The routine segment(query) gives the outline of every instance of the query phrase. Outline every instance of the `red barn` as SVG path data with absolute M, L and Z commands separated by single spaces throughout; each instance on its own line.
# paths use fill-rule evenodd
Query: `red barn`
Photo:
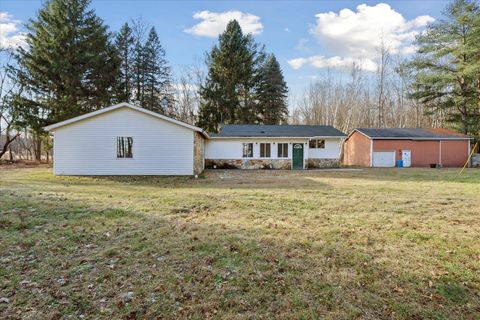
M 343 144 L 343 164 L 350 165 L 372 167 L 395 167 L 397 160 L 403 160 L 403 166 L 408 167 L 428 167 L 433 165 L 447 167 L 460 167 L 464 165 L 468 158 L 470 151 L 470 143 L 471 137 L 446 129 L 396 128 L 385 129 L 365 128 L 360 128 L 352 131 Z

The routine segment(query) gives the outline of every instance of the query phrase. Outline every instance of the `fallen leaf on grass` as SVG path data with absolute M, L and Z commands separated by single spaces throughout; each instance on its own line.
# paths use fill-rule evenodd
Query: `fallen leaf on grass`
M 393 290 L 394 292 L 403 293 L 404 289 L 400 287 L 396 286 L 395 286 Z

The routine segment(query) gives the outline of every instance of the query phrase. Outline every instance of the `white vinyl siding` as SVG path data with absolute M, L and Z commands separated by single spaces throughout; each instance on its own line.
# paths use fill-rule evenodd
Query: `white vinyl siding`
M 193 145 L 194 133 L 191 129 L 159 119 L 135 110 L 127 108 L 121 108 L 100 115 L 67 125 L 54 130 L 54 174 L 59 175 L 193 175 Z M 133 141 L 133 158 L 117 158 L 117 137 L 131 137 Z
M 308 152 L 309 158 L 314 159 L 339 159 L 340 155 L 341 143 L 341 139 L 339 138 L 335 139 L 329 138 L 325 138 L 327 139 L 319 139 L 325 141 L 325 147 L 323 148 L 309 148 Z
M 277 143 L 288 143 L 289 153 L 289 157 L 284 159 L 291 158 L 291 154 L 292 142 L 299 142 L 306 143 L 307 139 L 293 139 L 289 140 L 281 139 L 275 139 L 237 138 L 226 139 L 222 138 L 223 139 L 210 139 L 206 140 L 205 149 L 205 159 L 220 160 L 218 159 L 228 160 L 257 159 L 261 159 L 260 154 L 260 143 L 271 143 L 271 148 L 270 159 L 277 159 Z M 243 158 L 243 143 L 253 143 L 253 158 Z

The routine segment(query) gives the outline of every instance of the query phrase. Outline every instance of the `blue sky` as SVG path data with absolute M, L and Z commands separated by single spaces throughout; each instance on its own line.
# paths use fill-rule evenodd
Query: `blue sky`
M 92 6 L 113 32 L 117 31 L 124 22 L 140 17 L 156 27 L 168 58 L 174 70 L 182 66 L 203 60 L 205 51 L 209 50 L 216 41 L 216 36 L 230 16 L 238 17 L 243 28 L 253 31 L 258 42 L 265 44 L 267 51 L 274 53 L 280 62 L 288 85 L 292 94 L 298 95 L 314 77 L 323 72 L 328 68 L 341 70 L 353 62 L 360 63 L 367 72 L 375 71 L 375 54 L 379 39 L 383 37 L 393 52 L 406 56 L 412 51 L 411 40 L 426 24 L 439 18 L 447 1 L 328 1 L 166 1 L 92 0 Z M 34 18 L 43 1 L 33 0 L 0 0 L 0 45 L 4 46 L 21 38 L 22 24 L 30 18 Z

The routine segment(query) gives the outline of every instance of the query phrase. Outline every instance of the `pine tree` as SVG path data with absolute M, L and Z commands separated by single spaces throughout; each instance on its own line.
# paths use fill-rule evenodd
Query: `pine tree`
M 145 53 L 144 46 L 141 41 L 140 37 L 137 35 L 135 38 L 133 63 L 132 68 L 133 66 L 134 100 L 136 104 L 142 106 L 144 102 L 145 82 Z
M 257 118 L 256 106 L 254 98 L 254 90 L 257 80 L 256 70 L 263 59 L 263 51 L 258 49 L 251 36 L 243 34 L 240 26 L 236 20 L 232 20 L 228 24 L 225 31 L 219 36 L 218 42 L 207 56 L 206 63 L 208 67 L 208 73 L 205 83 L 200 90 L 202 101 L 200 108 L 198 125 L 209 131 L 217 131 L 220 123 L 244 123 L 255 122 Z
M 168 110 L 164 110 L 165 106 L 161 104 L 165 98 L 168 103 L 172 102 L 171 77 L 170 68 L 165 57 L 165 51 L 161 44 L 155 29 L 153 26 L 150 30 L 147 40 L 144 47 L 144 68 L 145 72 L 144 79 L 144 99 L 141 105 L 145 108 L 160 113 L 167 113 Z
M 480 119 L 479 101 L 478 76 L 479 65 L 478 52 L 480 44 L 478 40 L 480 10 L 476 1 L 468 0 L 456 0 L 449 5 L 444 13 L 445 18 L 429 26 L 426 31 L 417 38 L 418 53 L 411 65 L 417 72 L 414 85 L 415 91 L 413 97 L 418 99 L 430 108 L 428 112 L 433 113 L 439 110 L 444 110 L 448 115 L 448 120 L 459 128 L 465 134 L 471 133 L 476 135 Z
M 476 110 L 480 115 L 480 14 L 477 14 L 473 21 L 472 34 L 471 32 L 472 41 L 470 41 L 467 50 L 467 54 L 470 55 L 475 63 L 470 64 L 467 68 L 467 73 L 471 75 L 474 80 L 476 89 Z M 480 118 L 473 130 L 477 135 L 480 139 Z
M 36 20 L 31 20 L 28 25 L 27 41 L 29 48 L 25 50 L 21 49 L 18 55 L 18 67 L 15 72 L 24 90 L 14 101 L 23 108 L 24 120 L 40 135 L 42 131 L 42 126 L 93 111 L 110 104 L 114 91 L 114 86 L 117 81 L 119 63 L 116 51 L 110 41 L 110 35 L 102 21 L 89 6 L 90 0 L 51 0 L 39 11 Z
M 260 68 L 259 73 L 260 77 L 257 89 L 258 108 L 261 118 L 261 122 L 265 124 L 276 124 L 286 122 L 288 115 L 288 110 L 287 97 L 288 89 L 283 77 L 282 71 L 280 65 L 273 54 L 272 54 L 267 57 L 266 63 Z
M 133 65 L 132 67 L 134 44 L 134 40 L 132 30 L 128 24 L 129 23 L 125 23 L 120 30 L 116 37 L 115 42 L 116 47 L 119 57 L 120 61 L 118 90 L 117 95 L 117 101 L 122 102 L 131 102 L 132 98 L 133 84 L 134 86 L 133 75 Z

